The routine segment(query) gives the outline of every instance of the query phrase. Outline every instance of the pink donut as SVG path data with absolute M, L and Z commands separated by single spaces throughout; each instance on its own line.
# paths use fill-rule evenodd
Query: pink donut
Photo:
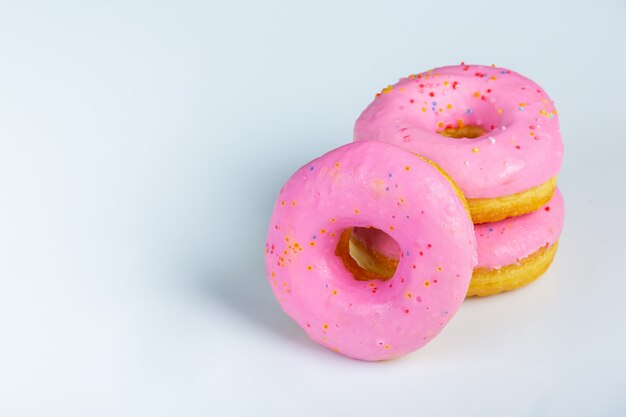
M 496 269 L 517 263 L 543 247 L 550 247 L 558 241 L 564 223 L 565 211 L 564 201 L 562 195 L 557 187 L 551 200 L 539 210 L 525 215 L 507 219 L 499 222 L 477 225 L 475 227 L 478 252 L 478 263 L 475 268 Z
M 288 181 L 281 190 L 272 214 L 266 244 L 266 271 L 269 282 L 284 311 L 303 328 L 314 341 L 346 356 L 369 361 L 384 360 L 400 356 L 419 348 L 435 337 L 455 313 L 464 299 L 476 260 L 476 247 L 473 227 L 462 199 L 451 182 L 434 166 L 422 159 L 397 147 L 377 142 L 359 142 L 342 146 L 303 166 Z M 353 259 L 344 255 L 348 249 L 345 239 L 352 227 L 377 228 L 389 234 L 402 252 L 393 277 L 359 276 Z
M 476 225 L 475 230 L 477 245 L 478 262 L 475 268 L 467 296 L 480 295 L 490 295 L 520 287 L 532 281 L 542 274 L 552 261 L 563 225 L 565 213 L 563 197 L 557 187 L 551 200 L 537 211 L 520 216 L 493 223 Z M 394 264 L 400 257 L 400 252 L 390 237 L 376 229 L 354 228 L 350 237 L 352 245 L 364 254 L 360 260 L 362 264 L 366 264 L 368 258 L 375 258 L 378 263 Z
M 521 75 L 507 69 L 475 65 L 459 65 L 439 68 L 401 79 L 398 83 L 382 90 L 355 122 L 354 141 L 370 140 L 391 143 L 432 160 L 454 179 L 468 200 L 475 223 L 490 222 L 536 210 L 550 199 L 562 161 L 563 151 L 557 113 L 552 101 L 541 87 Z M 507 197 L 506 201 L 483 201 Z

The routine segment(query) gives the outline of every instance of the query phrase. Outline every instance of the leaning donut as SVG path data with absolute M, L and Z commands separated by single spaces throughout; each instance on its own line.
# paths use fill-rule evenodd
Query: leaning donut
M 417 349 L 435 337 L 455 313 L 465 297 L 476 258 L 476 246 L 473 226 L 462 197 L 451 183 L 435 166 L 411 153 L 394 146 L 377 142 L 357 142 L 334 150 L 300 168 L 281 189 L 272 214 L 266 244 L 266 273 L 271 286 L 284 311 L 302 327 L 314 341 L 347 356 L 364 360 L 382 360 L 397 357 Z M 375 228 L 388 234 L 402 255 L 395 269 L 387 276 L 364 271 L 351 256 L 347 237 L 353 227 Z
M 382 90 L 358 118 L 354 130 L 354 141 L 372 140 L 391 143 L 432 160 L 453 178 L 467 198 L 474 223 L 492 222 L 534 211 L 549 201 L 554 190 L 563 155 L 563 150 L 556 108 L 546 92 L 534 82 L 512 71 L 502 68 L 473 65 L 459 65 L 439 68 L 401 79 L 398 83 Z

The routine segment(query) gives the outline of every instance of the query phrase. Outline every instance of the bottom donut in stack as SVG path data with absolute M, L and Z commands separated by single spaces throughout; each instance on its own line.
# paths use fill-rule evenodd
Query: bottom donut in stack
M 558 246 L 558 240 L 563 226 L 565 210 L 563 198 L 557 187 L 551 200 L 539 209 L 527 214 L 491 223 L 475 225 L 478 259 L 478 263 L 474 269 L 467 296 L 486 296 L 519 288 L 535 280 L 546 271 L 554 259 Z M 375 271 L 378 276 L 391 277 L 396 268 L 401 255 L 396 244 L 390 236 L 380 230 L 371 228 L 353 228 L 350 238 L 350 254 L 363 269 Z

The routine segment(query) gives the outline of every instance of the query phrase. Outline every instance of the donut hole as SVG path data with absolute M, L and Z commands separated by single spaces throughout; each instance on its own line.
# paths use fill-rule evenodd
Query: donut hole
M 431 130 L 442 136 L 457 139 L 474 139 L 482 137 L 497 127 L 502 126 L 502 111 L 487 99 L 476 98 L 473 94 L 471 97 L 458 97 L 452 109 L 439 112 L 433 112 L 427 115 L 427 119 L 420 122 L 425 128 L 428 124 Z
M 400 249 L 399 245 L 391 236 L 379 229 L 372 227 L 368 228 L 357 227 L 345 229 L 341 234 L 335 253 L 342 261 L 344 266 L 353 276 L 355 280 L 362 281 L 380 280 L 387 281 L 393 277 L 398 266 Z
M 458 139 L 466 138 L 467 139 L 474 139 L 483 136 L 485 132 L 482 127 L 474 125 L 462 125 L 464 126 L 453 127 L 447 128 L 436 133 L 446 137 Z

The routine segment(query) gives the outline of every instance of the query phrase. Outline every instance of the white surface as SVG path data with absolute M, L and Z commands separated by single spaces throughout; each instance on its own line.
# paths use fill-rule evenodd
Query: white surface
M 113 0 L 109 2 L 19 3 L 0 5 L 0 416 L 404 416 L 424 415 L 509 416 L 603 416 L 626 415 L 625 248 L 624 154 L 626 5 L 621 1 L 565 2 L 560 6 L 527 1 L 471 2 L 342 3 L 184 4 Z M 536 80 L 557 101 L 567 154 L 559 183 L 567 203 L 567 219 L 557 259 L 547 274 L 533 285 L 510 294 L 466 302 L 443 333 L 424 349 L 396 361 L 372 364 L 350 360 L 315 345 L 279 310 L 264 277 L 263 244 L 271 207 L 281 185 L 298 166 L 350 140 L 354 120 L 380 88 L 409 73 L 461 61 L 510 67 Z

